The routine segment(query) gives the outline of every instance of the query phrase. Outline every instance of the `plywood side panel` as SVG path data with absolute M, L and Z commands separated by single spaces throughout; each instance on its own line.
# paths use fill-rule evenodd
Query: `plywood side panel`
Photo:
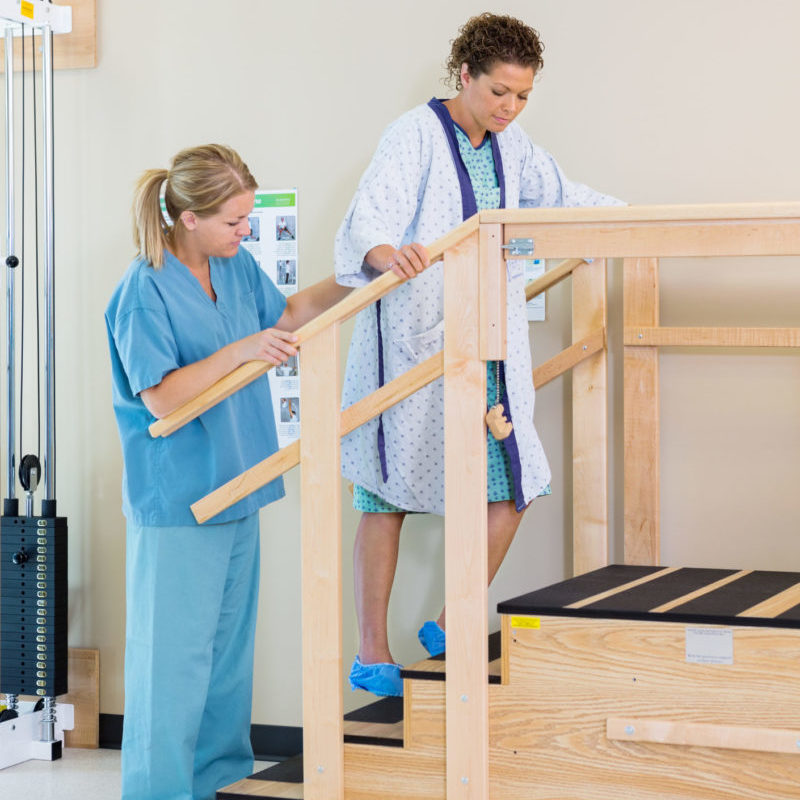
M 407 710 L 404 721 L 404 743 L 406 750 L 417 751 L 433 749 L 438 751 L 446 746 L 445 710 L 445 683 L 438 681 L 428 681 L 414 680 L 406 682 Z
M 695 664 L 686 660 L 686 624 L 582 619 L 542 616 L 539 629 L 513 629 L 509 645 L 511 685 L 490 687 L 490 796 L 513 800 L 606 800 L 623 797 L 651 800 L 782 800 L 800 797 L 800 753 L 755 752 L 715 747 L 713 737 L 702 746 L 609 740 L 607 733 L 608 718 L 656 719 L 697 731 L 702 724 L 741 734 L 746 729 L 758 732 L 762 741 L 795 729 L 800 709 L 800 631 L 751 627 L 733 628 L 734 654 L 733 664 Z M 708 626 L 706 630 L 730 630 Z
M 446 793 L 444 749 L 428 753 L 414 753 L 399 749 L 365 745 L 347 744 L 345 748 L 346 781 L 345 800 L 436 800 L 445 800 Z M 488 798 L 488 792 L 483 799 Z

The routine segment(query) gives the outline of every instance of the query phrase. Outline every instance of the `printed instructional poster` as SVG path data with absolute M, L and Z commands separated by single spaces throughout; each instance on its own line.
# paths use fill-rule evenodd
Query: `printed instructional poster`
M 542 293 L 527 303 L 527 317 L 529 321 L 544 321 L 546 318 L 546 308 L 545 301 L 546 293 Z M 544 259 L 525 259 L 525 282 L 526 286 L 544 274 L 546 265 Z
M 297 193 L 295 189 L 287 190 L 257 190 L 253 212 L 249 219 L 251 234 L 243 239 L 242 244 L 253 256 L 261 268 L 285 296 L 295 294 L 298 286 L 298 248 Z M 295 441 L 300 435 L 300 393 L 299 356 L 292 356 L 287 363 L 275 367 L 268 373 L 278 436 L 278 444 L 281 448 Z
M 288 296 L 296 292 L 298 283 L 297 212 L 297 193 L 295 189 L 287 190 L 256 190 L 253 210 L 249 218 L 250 234 L 242 240 L 242 246 L 248 250 L 262 269 L 284 295 Z M 268 376 L 280 449 L 300 437 L 300 395 L 299 356 L 293 356 L 285 363 L 270 370 Z M 168 224 L 172 225 L 162 194 L 161 201 L 162 213 Z

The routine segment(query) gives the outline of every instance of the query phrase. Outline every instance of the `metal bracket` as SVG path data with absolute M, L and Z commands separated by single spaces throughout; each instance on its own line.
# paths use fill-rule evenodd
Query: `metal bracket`
M 54 34 L 68 33 L 72 32 L 72 7 L 54 4 L 48 0 L 0 0 L 0 30 L 11 28 L 14 36 L 22 36 L 23 26 L 36 28 L 50 27 Z
M 503 249 L 508 251 L 507 256 L 518 256 L 529 257 L 533 255 L 534 251 L 534 242 L 532 238 L 512 238 L 508 244 L 502 246 Z

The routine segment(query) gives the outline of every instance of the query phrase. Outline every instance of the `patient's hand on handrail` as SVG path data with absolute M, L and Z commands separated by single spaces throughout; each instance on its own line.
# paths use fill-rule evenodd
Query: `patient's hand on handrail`
M 385 272 L 391 270 L 399 277 L 405 280 L 416 276 L 430 265 L 430 260 L 426 246 L 419 243 L 414 242 L 397 249 L 389 244 L 378 245 L 367 252 L 365 260 L 370 267 L 381 272 Z

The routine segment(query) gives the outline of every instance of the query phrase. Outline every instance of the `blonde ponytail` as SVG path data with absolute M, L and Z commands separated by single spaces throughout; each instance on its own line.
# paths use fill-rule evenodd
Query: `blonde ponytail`
M 137 255 L 141 255 L 156 268 L 161 268 L 164 260 L 164 251 L 167 245 L 170 230 L 162 213 L 160 202 L 160 192 L 163 182 L 168 179 L 168 169 L 152 169 L 146 171 L 138 181 L 134 192 L 133 213 L 133 223 L 134 241 L 137 247 Z
M 235 151 L 223 145 L 209 144 L 183 150 L 174 157 L 169 170 L 148 170 L 140 178 L 135 189 L 133 209 L 134 239 L 139 253 L 157 269 L 164 263 L 164 252 L 173 238 L 175 227 L 182 224 L 179 216 L 189 209 L 199 217 L 213 216 L 230 197 L 257 189 L 257 183 L 246 165 Z M 161 187 L 165 180 L 164 202 L 173 227 L 168 226 L 161 209 Z

